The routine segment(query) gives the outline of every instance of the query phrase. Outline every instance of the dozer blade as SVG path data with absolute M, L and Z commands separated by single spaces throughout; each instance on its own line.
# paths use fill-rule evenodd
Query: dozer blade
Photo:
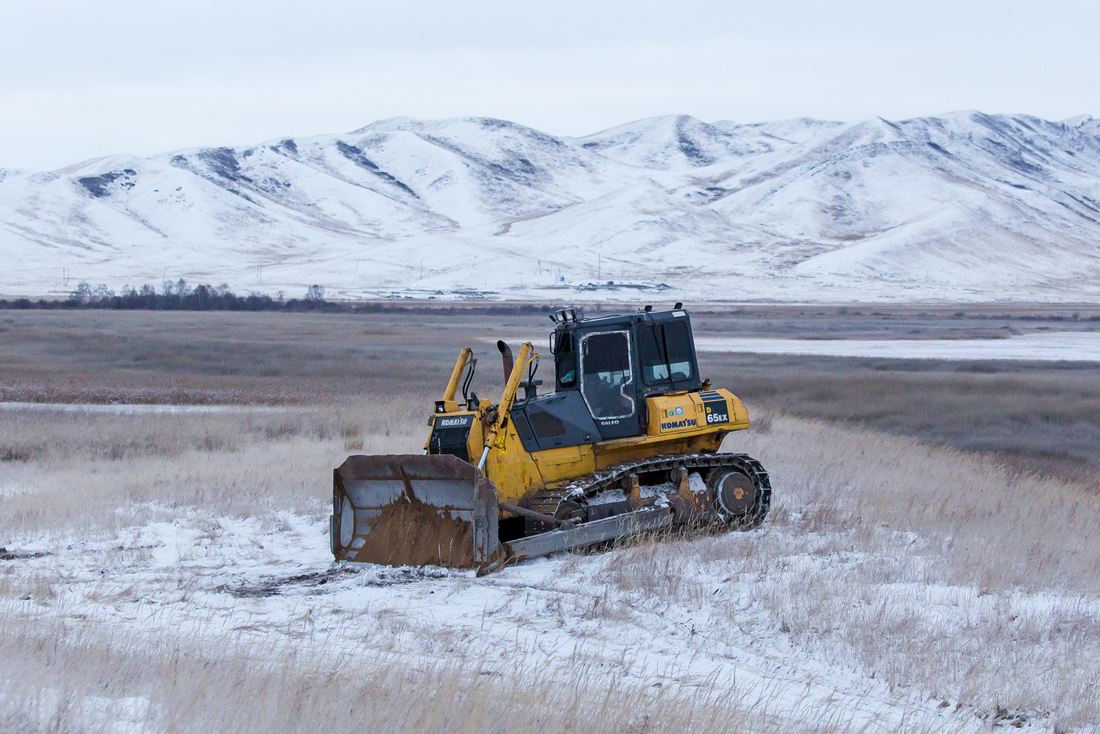
M 498 558 L 499 550 L 496 487 L 469 463 L 451 455 L 392 455 L 388 456 L 351 456 L 334 472 L 333 513 L 330 522 L 331 547 L 336 560 L 393 565 L 435 565 L 459 568 L 480 567 Z

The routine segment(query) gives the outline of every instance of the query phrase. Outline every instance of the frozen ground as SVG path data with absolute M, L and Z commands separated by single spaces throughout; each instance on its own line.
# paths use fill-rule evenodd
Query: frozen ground
M 1100 362 L 1100 333 L 1084 332 L 1022 334 L 1002 339 L 974 339 L 924 340 L 902 339 L 879 340 L 825 339 L 799 339 L 696 337 L 696 346 L 698 351 L 717 352 L 807 355 L 853 357 L 875 357 L 895 359 L 998 360 L 1022 360 Z
M 721 710 L 749 712 L 760 731 L 977 732 L 1003 725 L 1044 732 L 1093 731 L 1100 720 L 1100 589 L 1095 560 L 1100 541 L 1097 499 L 1075 487 L 1035 477 L 1019 477 L 980 459 L 906 440 L 780 417 L 757 416 L 756 429 L 735 446 L 762 459 L 772 475 L 777 500 L 767 523 L 758 530 L 684 539 L 653 539 L 593 555 L 564 554 L 507 568 L 486 577 L 436 568 L 334 567 L 328 548 L 325 490 L 316 479 L 343 448 L 329 432 L 312 442 L 244 444 L 220 454 L 203 449 L 145 459 L 52 460 L 0 468 L 4 531 L 0 563 L 0 645 L 30 635 L 29 670 L 65 657 L 74 640 L 101 639 L 101 655 L 154 655 L 130 674 L 96 672 L 93 685 L 64 679 L 65 666 L 39 688 L 23 719 L 56 714 L 50 701 L 66 699 L 69 720 L 118 732 L 163 730 L 166 702 L 142 688 L 146 679 L 185 652 L 215 670 L 243 662 L 262 672 L 256 682 L 233 682 L 250 701 L 274 664 L 309 659 L 308 679 L 396 665 L 409 672 L 458 665 L 480 679 L 559 681 L 599 698 L 600 690 L 639 691 L 680 703 L 716 699 Z M 27 683 L 4 671 L 10 684 L 0 703 L 26 693 Z M 315 690 L 303 682 L 285 695 Z M 202 694 L 227 706 L 218 690 Z
M 618 551 L 585 557 L 566 555 L 527 563 L 480 579 L 467 572 L 427 569 L 333 566 L 325 520 L 285 513 L 245 521 L 193 511 L 171 522 L 151 522 L 106 537 L 74 538 L 64 546 L 28 539 L 18 551 L 31 557 L 4 560 L 8 584 L 47 579 L 42 593 L 3 600 L 0 614 L 104 627 L 128 637 L 202 646 L 213 652 L 228 639 L 278 647 L 274 639 L 335 654 L 367 657 L 379 651 L 417 661 L 477 658 L 485 674 L 510 671 L 519 658 L 530 667 L 567 676 L 581 666 L 598 676 L 643 687 L 722 688 L 743 705 L 764 707 L 775 717 L 838 719 L 861 731 L 980 731 L 988 728 L 988 715 L 931 697 L 926 691 L 896 690 L 846 665 L 828 664 L 794 645 L 759 599 L 796 584 L 801 576 L 870 560 L 857 553 L 819 553 L 831 539 L 797 540 L 783 527 L 700 541 L 737 557 L 764 543 L 786 551 L 777 574 L 748 573 L 728 559 L 697 565 L 678 582 L 692 586 L 691 605 L 613 584 Z M 1006 600 L 978 599 L 977 589 L 934 587 L 916 590 L 900 584 L 891 594 L 925 604 L 947 630 Z M 920 539 L 882 530 L 883 543 L 902 553 Z M 132 722 L 134 708 L 128 704 L 118 716 L 122 731 Z M 155 507 L 144 510 L 157 515 L 179 514 Z M 1019 608 L 1050 602 L 1020 600 Z

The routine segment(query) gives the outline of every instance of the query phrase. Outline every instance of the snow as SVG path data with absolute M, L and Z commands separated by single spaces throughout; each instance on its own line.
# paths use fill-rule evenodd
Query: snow
M 813 566 L 851 562 L 852 558 L 792 555 L 779 578 L 731 574 L 728 560 L 699 564 L 689 579 L 714 603 L 685 606 L 614 589 L 605 579 L 617 552 L 580 557 L 567 554 L 531 561 L 478 579 L 471 571 L 333 565 L 328 546 L 327 521 L 280 511 L 262 518 L 241 519 L 159 508 L 177 519 L 126 528 L 111 536 L 74 538 L 68 546 L 45 538 L 22 538 L 20 549 L 52 551 L 53 555 L 5 563 L 11 574 L 52 576 L 52 598 L 0 598 L 1 613 L 36 618 L 58 617 L 69 624 L 104 625 L 136 639 L 163 641 L 166 637 L 215 648 L 228 637 L 269 642 L 277 638 L 347 655 L 369 656 L 372 650 L 416 661 L 440 661 L 469 654 L 488 671 L 521 658 L 534 669 L 568 672 L 579 661 L 602 674 L 644 686 L 721 684 L 734 687 L 743 701 L 766 700 L 779 717 L 795 711 L 837 711 L 869 731 L 892 731 L 899 727 L 980 731 L 986 726 L 973 711 L 956 712 L 918 691 L 893 690 L 849 665 L 830 664 L 794 646 L 756 600 L 769 589 L 791 583 Z M 896 592 L 918 596 L 935 609 L 935 624 L 964 624 L 976 604 L 977 590 L 923 587 Z M 115 712 L 115 722 L 139 721 L 144 700 L 88 705 Z M 724 536 L 724 544 L 760 544 L 765 534 L 791 531 L 772 528 Z M 716 604 L 734 609 L 735 625 L 715 618 Z M 903 547 L 915 541 L 883 530 Z
M 58 711 L 70 706 L 74 709 L 69 714 L 71 718 L 82 723 L 85 731 L 103 732 L 107 734 L 141 734 L 147 730 L 145 723 L 151 712 L 149 699 L 142 697 L 129 697 L 113 698 L 101 696 L 86 695 L 73 702 L 66 701 L 62 691 L 55 688 L 41 687 L 36 689 L 33 699 L 21 701 L 23 711 L 40 730 L 49 730 L 55 722 Z M 0 701 L 6 696 L 0 693 Z
M 119 154 L 50 172 L 6 171 L 0 182 L 0 291 L 9 296 L 70 293 L 81 280 L 113 288 L 179 279 L 298 298 L 310 284 L 322 284 L 330 297 L 634 301 L 655 296 L 692 303 L 746 301 L 1086 301 L 1100 295 L 1100 123 L 1086 116 L 1056 123 L 1033 117 L 963 113 L 893 122 L 877 118 L 847 123 L 800 119 L 763 123 L 705 122 L 684 115 L 645 119 L 581 138 L 559 137 L 506 121 L 483 118 L 384 120 L 347 134 L 273 140 L 255 146 L 193 149 L 144 158 Z
M 716 352 L 886 358 L 893 359 L 990 360 L 1019 360 L 1100 362 L 1100 332 L 1049 332 L 1017 335 L 1002 339 L 912 340 L 788 339 L 762 338 L 696 337 L 697 351 Z

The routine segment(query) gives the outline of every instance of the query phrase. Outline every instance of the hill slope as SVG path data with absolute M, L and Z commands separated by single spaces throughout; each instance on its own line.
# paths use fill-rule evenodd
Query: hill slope
M 959 113 L 943 117 L 839 123 L 802 119 L 746 125 L 674 116 L 643 120 L 582 138 L 560 138 L 502 120 L 475 118 L 429 121 L 395 118 L 346 134 L 271 141 L 252 147 L 193 149 L 147 158 L 112 156 L 45 173 L 0 172 L 0 292 L 21 295 L 67 292 L 80 280 L 117 287 L 179 279 L 296 296 L 311 283 L 324 285 L 330 295 L 467 297 L 487 290 L 503 298 L 636 299 L 640 291 L 693 300 L 1087 299 L 1100 294 L 1100 121 L 1085 117 L 1055 123 L 1031 117 Z

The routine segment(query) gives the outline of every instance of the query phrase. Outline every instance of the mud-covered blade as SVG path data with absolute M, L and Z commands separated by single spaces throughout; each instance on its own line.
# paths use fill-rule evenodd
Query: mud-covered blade
M 469 463 L 451 455 L 392 455 L 387 456 L 351 456 L 334 472 L 333 511 L 330 528 L 332 551 L 336 559 L 390 565 L 436 565 L 469 569 L 489 563 L 499 553 L 496 488 Z

